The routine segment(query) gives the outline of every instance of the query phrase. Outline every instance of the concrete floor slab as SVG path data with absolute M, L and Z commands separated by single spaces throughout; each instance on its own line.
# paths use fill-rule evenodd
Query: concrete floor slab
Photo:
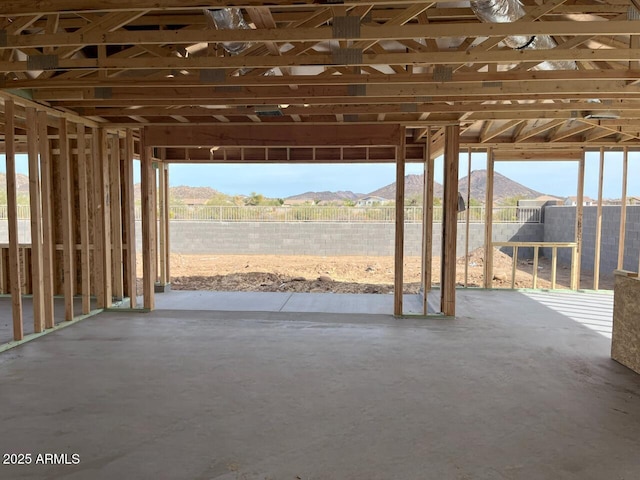
M 246 311 L 316 313 L 374 314 L 393 314 L 393 296 L 377 294 L 345 294 L 323 293 L 243 292 L 196 291 L 173 290 L 168 292 L 156 295 L 156 309 L 187 310 Z M 422 308 L 420 297 L 414 294 L 408 294 L 403 297 L 404 305 L 404 313 L 409 314 L 421 314 Z M 430 313 L 436 312 L 431 306 L 435 298 L 430 301 Z
M 535 300 L 553 310 L 593 330 L 610 339 L 612 338 L 612 333 L 613 323 L 612 319 L 613 305 L 613 292 L 597 292 L 579 293 L 579 298 L 572 292 L 529 292 L 525 295 Z M 577 297 L 580 301 L 576 301 Z
M 290 298 L 291 293 L 281 292 L 234 292 L 172 290 L 161 294 L 155 294 L 156 309 L 183 310 L 207 310 L 230 311 L 280 311 Z M 142 300 L 138 304 L 143 305 Z
M 393 314 L 393 295 L 365 294 L 294 293 L 281 311 L 290 312 L 312 312 L 358 314 Z M 405 313 L 421 313 L 421 305 L 417 295 L 403 295 Z
M 11 295 L 0 295 L 0 345 L 9 342 L 13 340 L 13 323 L 11 309 Z M 33 317 L 33 298 L 30 296 L 24 296 L 22 300 L 23 304 L 23 322 L 24 334 L 27 335 L 34 332 Z M 65 313 L 64 298 L 54 298 L 55 323 L 58 324 L 64 321 Z M 78 316 L 81 313 L 82 305 L 81 297 L 74 300 L 74 310 Z M 96 309 L 96 302 L 92 298 L 92 309 Z
M 520 292 L 459 291 L 457 319 L 396 319 L 390 316 L 275 312 L 221 312 L 160 310 L 149 314 L 107 312 L 0 354 L 0 453 L 79 453 L 80 465 L 0 466 L 0 477 L 15 479 L 235 479 L 530 479 L 591 480 L 640 478 L 640 377 L 609 358 L 610 340 L 529 296 Z M 574 293 L 578 305 L 586 298 Z

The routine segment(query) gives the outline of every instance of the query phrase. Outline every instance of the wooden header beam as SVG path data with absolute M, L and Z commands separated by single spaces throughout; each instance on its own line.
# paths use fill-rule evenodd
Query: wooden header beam
M 276 147 L 297 146 L 323 147 L 330 146 L 394 146 L 399 143 L 400 133 L 400 125 L 372 125 L 365 127 L 358 125 L 291 125 L 283 126 L 275 125 L 235 126 L 231 125 L 209 126 L 182 126 L 162 127 L 148 126 L 144 127 L 146 145 L 156 147 L 202 147 L 225 146 L 272 146 Z
M 99 2 L 88 0 L 58 0 L 54 1 L 40 0 L 4 0 L 0 11 L 0 15 L 38 15 L 63 12 L 69 13 L 82 12 L 119 12 L 149 10 L 171 11 L 184 10 L 200 10 L 204 8 L 212 9 L 227 7 L 249 7 L 270 6 L 300 8 L 306 8 L 323 4 L 317 0 L 271 0 L 267 2 L 256 0 L 181 0 L 177 2 L 173 0 L 139 0 L 133 3 L 119 0 L 103 0 Z M 371 5 L 396 5 L 403 6 L 407 4 L 407 0 L 344 0 L 341 5 L 348 6 Z M 451 0 L 411 0 L 411 3 L 433 4 L 449 2 Z M 333 2 L 326 0 L 326 4 L 330 6 Z
M 531 150 L 527 149 L 522 151 L 504 150 L 494 149 L 494 161 L 556 161 L 579 160 L 582 158 L 582 149 L 578 149 L 570 151 L 562 150 L 545 150 L 547 151 Z
M 233 57 L 163 57 L 121 58 L 114 56 L 103 58 L 79 58 L 59 59 L 57 70 L 109 70 L 116 69 L 139 70 L 160 70 L 173 69 L 180 70 L 221 68 L 226 69 L 287 67 L 296 66 L 365 66 L 388 65 L 441 65 L 475 63 L 508 63 L 558 61 L 617 61 L 624 62 L 640 60 L 640 49 L 556 49 L 546 50 L 523 50 L 455 51 L 438 51 L 434 52 L 363 54 L 361 59 L 351 62 L 341 61 L 337 62 L 332 54 L 261 56 L 238 55 Z M 32 69 L 30 63 L 26 61 L 0 61 L 0 72 L 26 72 Z
M 616 20 L 607 22 L 592 21 L 521 22 L 511 23 L 459 23 L 454 27 L 450 24 L 429 24 L 428 28 L 421 24 L 385 25 L 362 25 L 358 36 L 335 37 L 332 27 L 304 28 L 270 28 L 226 30 L 201 29 L 197 30 L 190 29 L 151 31 L 130 31 L 122 30 L 110 32 L 101 31 L 82 33 L 31 34 L 8 35 L 7 40 L 0 49 L 98 45 L 155 45 L 235 42 L 319 42 L 342 38 L 349 39 L 356 38 L 361 41 L 400 40 L 412 40 L 416 38 L 426 38 L 433 39 L 459 36 L 463 34 L 470 37 L 490 37 L 498 39 L 511 35 L 535 36 L 540 35 L 587 36 L 601 35 L 608 36 L 629 34 L 637 29 L 636 21 Z

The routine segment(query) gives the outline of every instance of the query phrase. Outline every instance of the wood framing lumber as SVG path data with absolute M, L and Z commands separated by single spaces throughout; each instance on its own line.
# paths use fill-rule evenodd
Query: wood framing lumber
M 6 161 L 6 178 L 8 221 L 10 284 L 13 328 L 13 337 L 15 341 L 23 340 L 24 335 L 23 314 L 21 292 L 19 249 L 18 244 L 18 226 L 17 201 L 15 151 L 14 136 L 15 107 L 13 100 L 6 100 L 4 105 Z
M 78 185 L 80 244 L 80 263 L 82 310 L 82 314 L 88 314 L 91 310 L 91 275 L 89 225 L 89 210 L 88 189 L 89 187 L 87 169 L 86 143 L 85 128 L 84 124 L 76 123 L 77 143 Z
M 396 194 L 395 217 L 395 239 L 394 262 L 394 316 L 402 316 L 403 311 L 404 271 L 404 213 L 405 179 L 405 143 L 406 139 L 404 129 L 400 129 L 398 141 L 399 145 L 396 148 Z
M 69 140 L 67 136 L 68 127 L 66 118 L 61 118 L 59 122 L 60 150 L 60 166 L 61 198 L 63 253 L 63 273 L 65 316 L 65 321 L 71 321 L 74 317 L 74 298 L 75 276 L 74 259 L 75 261 L 75 244 L 72 220 L 73 201 L 72 196 L 72 180 L 71 161 L 69 149 Z
M 54 246 L 52 209 L 53 201 L 52 168 L 51 162 L 50 143 L 48 139 L 48 117 L 46 111 L 40 110 L 37 114 L 38 120 L 40 165 L 42 209 L 41 208 L 42 222 L 43 244 L 43 295 L 45 328 L 49 329 L 55 327 L 54 310 Z
M 441 312 L 448 316 L 455 316 L 456 260 L 457 226 L 459 151 L 459 125 L 445 127 L 444 181 L 442 234 L 441 295 Z
M 32 281 L 34 333 L 40 333 L 45 329 L 43 267 L 42 213 L 41 204 L 40 165 L 38 152 L 39 146 L 37 116 L 36 109 L 28 106 L 26 110 L 27 124 L 29 179 L 30 211 L 31 239 L 31 262 L 30 262 Z

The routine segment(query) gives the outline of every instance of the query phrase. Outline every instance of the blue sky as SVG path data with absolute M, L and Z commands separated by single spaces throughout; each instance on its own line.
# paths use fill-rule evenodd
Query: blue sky
M 285 197 L 308 191 L 339 190 L 349 190 L 359 193 L 367 193 L 395 181 L 395 166 L 391 164 L 363 164 L 319 165 L 297 164 L 290 165 L 278 164 L 266 165 L 260 164 L 238 165 L 229 164 L 205 165 L 200 164 L 186 165 L 173 164 L 170 168 L 170 185 L 209 186 L 227 194 L 248 194 L 254 191 L 270 197 Z M 566 196 L 575 195 L 577 183 L 577 162 L 496 162 L 496 171 L 526 186 L 544 193 Z M 622 171 L 622 154 L 618 152 L 606 153 L 604 181 L 604 198 L 619 198 L 621 193 Z M 585 181 L 585 195 L 597 199 L 599 153 L 589 152 L 586 158 Z M 640 195 L 640 152 L 629 152 L 628 195 Z M 472 156 L 472 170 L 486 169 L 486 155 L 479 153 Z M 19 173 L 27 174 L 27 163 L 25 155 L 17 155 L 17 169 Z M 467 175 L 467 153 L 461 155 L 460 178 Z M 435 162 L 436 181 L 442 182 L 442 157 Z M 406 173 L 421 174 L 422 164 L 407 164 Z M 5 172 L 5 164 L 3 160 L 0 164 L 0 171 Z
M 270 197 L 284 197 L 308 191 L 336 190 L 349 190 L 359 193 L 367 193 L 395 181 L 395 166 L 391 164 L 293 165 L 276 164 L 270 165 L 240 165 L 221 164 L 217 165 L 172 165 L 170 172 L 170 185 L 190 184 L 196 186 L 209 186 L 228 194 L 248 193 L 255 191 Z M 545 193 L 566 196 L 576 195 L 577 185 L 577 161 L 541 162 L 496 162 L 496 171 L 528 187 Z M 622 153 L 607 153 L 605 159 L 604 198 L 619 198 L 621 194 L 622 170 Z M 585 178 L 585 195 L 597 199 L 599 154 L 589 152 L 586 157 Z M 640 153 L 629 153 L 628 195 L 640 195 Z M 486 155 L 478 153 L 472 155 L 472 170 L 486 169 Z M 423 169 L 421 164 L 407 164 L 406 174 L 421 174 Z M 461 155 L 460 178 L 467 175 L 467 153 Z M 435 162 L 436 181 L 442 182 L 442 157 Z

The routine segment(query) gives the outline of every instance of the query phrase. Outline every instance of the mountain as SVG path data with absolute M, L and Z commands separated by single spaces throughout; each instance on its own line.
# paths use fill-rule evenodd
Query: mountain
M 182 185 L 180 186 L 170 187 L 169 192 L 170 198 L 181 202 L 188 205 L 203 204 L 213 197 L 224 194 L 210 187 L 194 187 Z M 137 182 L 134 186 L 134 198 L 138 201 L 141 197 L 141 184 Z
M 22 193 L 27 194 L 29 193 L 29 180 L 28 176 L 23 174 L 17 173 L 16 176 L 16 189 L 18 194 Z M 4 189 L 6 185 L 6 173 L 0 173 L 0 186 Z
M 181 200 L 188 204 L 196 204 L 200 203 L 204 204 L 208 200 L 217 195 L 220 195 L 220 192 L 210 187 L 195 187 L 180 185 L 182 186 L 169 187 L 169 196 Z
M 416 196 L 421 196 L 423 191 L 424 176 L 421 174 L 411 174 L 405 176 L 405 198 L 408 198 Z M 396 190 L 396 183 L 394 182 L 367 194 L 370 196 L 376 196 L 391 200 L 395 200 Z M 437 182 L 434 182 L 434 196 L 437 198 L 441 198 L 443 193 L 443 186 Z
M 544 194 L 529 188 L 504 176 L 497 172 L 494 172 L 494 203 L 498 204 L 506 199 L 515 197 L 528 198 L 535 198 Z M 487 170 L 477 170 L 471 172 L 471 198 L 484 203 L 486 194 L 487 174 Z M 468 180 L 466 176 L 459 180 L 458 188 L 462 195 L 466 198 Z
M 338 192 L 325 191 L 321 192 L 308 192 L 288 197 L 284 200 L 296 202 L 304 202 L 306 201 L 313 202 L 317 201 L 328 202 L 350 200 L 355 200 L 362 197 L 364 195 L 350 191 L 336 191 Z
M 497 205 L 507 198 L 517 197 L 526 198 L 535 198 L 543 194 L 529 188 L 494 171 L 494 201 Z M 483 203 L 485 198 L 487 174 L 486 170 L 479 170 L 471 172 L 471 198 Z M 423 175 L 412 174 L 405 177 L 405 198 L 409 198 L 422 195 L 423 183 Z M 372 192 L 368 195 L 394 200 L 396 191 L 396 185 L 395 182 Z M 458 189 L 461 194 L 466 198 L 467 185 L 468 181 L 466 176 L 460 179 Z M 435 181 L 434 190 L 434 197 L 438 198 L 442 198 L 443 192 L 443 186 Z

